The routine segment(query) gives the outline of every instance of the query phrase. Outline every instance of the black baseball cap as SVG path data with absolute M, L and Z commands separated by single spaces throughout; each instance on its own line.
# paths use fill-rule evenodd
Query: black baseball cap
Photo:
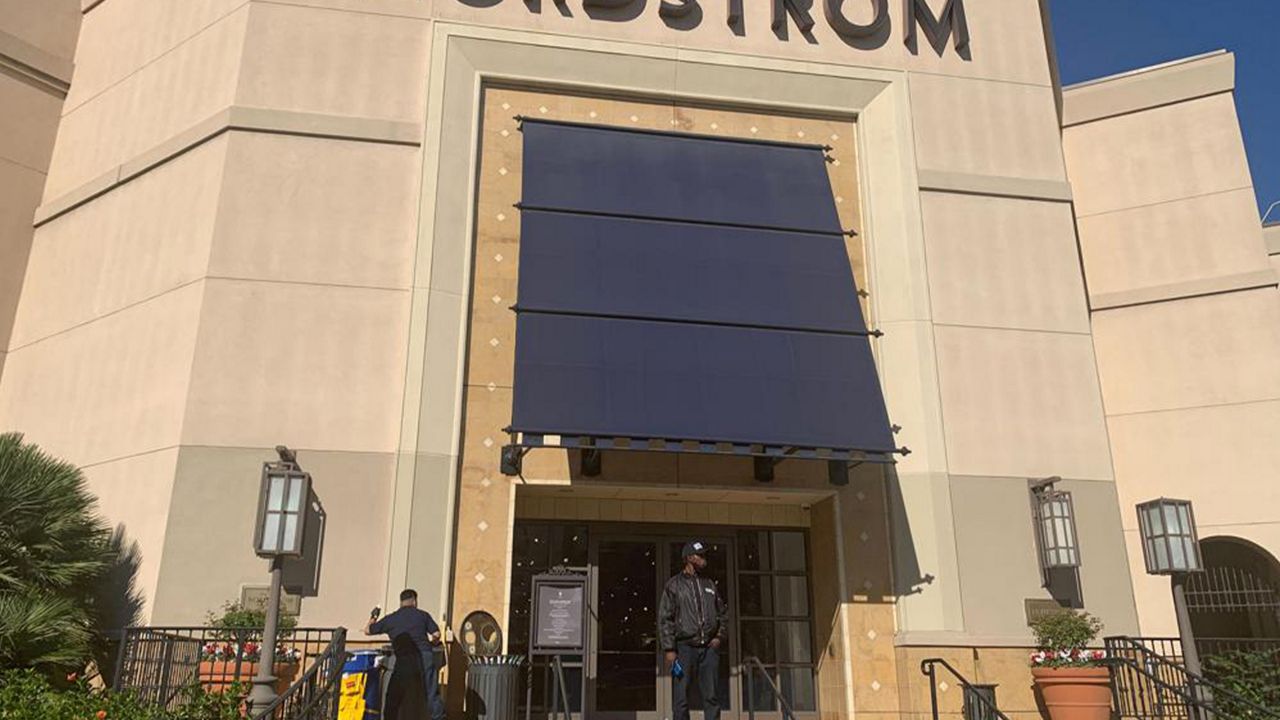
M 696 540 L 687 542 L 683 547 L 681 557 L 686 558 L 692 555 L 698 555 L 705 556 L 708 547 L 702 542 Z

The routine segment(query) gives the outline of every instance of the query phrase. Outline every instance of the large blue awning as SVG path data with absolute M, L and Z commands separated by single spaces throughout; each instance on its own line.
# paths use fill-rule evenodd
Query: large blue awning
M 527 119 L 523 122 L 524 158 L 512 432 L 516 445 L 646 449 L 884 462 L 897 453 L 880 386 L 821 147 L 619 129 Z

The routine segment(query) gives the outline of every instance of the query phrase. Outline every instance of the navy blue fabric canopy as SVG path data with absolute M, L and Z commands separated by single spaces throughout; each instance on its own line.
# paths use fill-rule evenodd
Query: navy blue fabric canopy
M 611 447 L 612 439 L 741 446 L 750 454 L 850 457 L 886 461 L 895 448 L 821 148 L 527 120 L 523 122 L 524 160 L 512 432 L 529 437 L 560 435 L 581 444 Z

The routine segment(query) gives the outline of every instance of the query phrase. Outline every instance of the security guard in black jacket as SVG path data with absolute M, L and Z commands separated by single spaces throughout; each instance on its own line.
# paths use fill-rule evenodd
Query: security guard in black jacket
M 685 564 L 683 570 L 667 582 L 659 605 L 659 635 L 669 669 L 678 659 L 684 674 L 673 678 L 673 720 L 689 720 L 688 693 L 695 674 L 704 704 L 704 720 L 719 720 L 721 705 L 718 695 L 719 655 L 727 634 L 727 610 L 714 581 L 698 574 L 706 565 L 706 547 L 702 542 L 692 541 L 683 546 L 682 555 Z

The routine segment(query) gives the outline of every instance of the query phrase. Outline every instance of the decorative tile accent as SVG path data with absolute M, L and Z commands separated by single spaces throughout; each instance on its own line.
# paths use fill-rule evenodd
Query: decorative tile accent
M 477 525 L 477 527 L 481 532 L 485 532 L 489 527 L 488 521 L 481 520 Z
M 501 263 L 504 259 L 502 255 L 501 254 L 497 254 L 493 257 L 495 261 Z
M 548 108 L 544 106 L 540 106 L 538 111 L 542 114 L 546 114 L 548 112 Z
M 487 390 L 491 393 L 495 391 L 497 387 L 495 383 L 491 382 L 487 384 Z
M 510 131 L 505 129 L 503 129 L 500 133 L 502 137 L 506 138 L 510 136 Z
M 500 222 L 504 222 L 507 216 L 503 213 L 499 213 L 496 217 L 496 219 Z
M 500 168 L 498 172 L 502 176 L 506 176 L 510 172 L 504 167 Z
M 474 578 L 477 583 L 482 583 L 485 581 L 486 577 L 483 572 L 477 572 Z
M 490 478 L 486 476 L 486 477 L 482 478 L 481 483 L 482 487 L 487 488 L 491 486 L 492 482 Z
M 860 533 L 859 537 L 862 542 L 865 543 L 869 540 L 869 536 L 867 532 L 864 531 Z
M 719 124 L 714 122 L 710 124 L 710 129 L 714 131 L 715 131 L 719 129 Z
M 871 686 L 872 690 L 878 692 L 882 686 L 878 680 L 873 680 L 870 686 Z
M 946 692 L 949 688 L 950 687 L 948 683 L 944 681 L 939 684 L 939 688 L 942 692 Z
M 638 122 L 639 120 L 638 116 L 634 115 L 630 115 L 630 121 L 634 123 Z
M 839 139 L 839 135 L 837 134 L 832 134 L 829 138 L 833 141 L 838 141 Z
M 855 496 L 858 501 L 865 501 L 866 497 L 865 493 L 861 491 L 858 491 Z
M 598 113 L 596 111 L 592 111 L 588 114 L 591 119 L 595 119 L 598 117 Z
M 486 448 L 491 448 L 495 442 L 490 437 L 486 437 L 483 442 L 483 443 Z
M 873 589 L 872 588 L 874 583 L 870 580 L 866 580 L 863 584 L 863 588 L 867 590 Z
M 758 134 L 759 130 L 759 128 L 754 126 L 750 128 L 750 132 L 753 134 Z
M 874 629 L 870 629 L 866 635 L 868 639 L 873 641 L 879 636 Z
M 839 203 L 843 203 L 845 199 L 841 196 L 837 196 L 836 198 L 836 202 Z
M 797 131 L 796 135 L 798 139 L 799 138 L 802 139 L 806 137 L 806 133 L 803 131 Z
M 489 341 L 490 346 L 496 348 L 500 343 L 500 341 L 495 337 Z
M 501 297 L 496 294 L 491 297 L 491 301 L 495 304 L 499 304 L 501 301 Z
M 509 103 L 504 102 L 501 107 L 504 111 L 509 110 L 510 110 L 511 107 Z

